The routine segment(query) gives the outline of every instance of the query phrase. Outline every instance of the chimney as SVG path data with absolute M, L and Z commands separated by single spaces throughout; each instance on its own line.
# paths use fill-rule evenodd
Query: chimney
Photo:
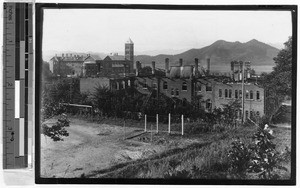
M 195 71 L 195 76 L 198 76 L 199 72 L 198 66 L 199 68 L 198 62 L 198 58 L 195 58 L 195 68 L 194 73 Z
M 155 72 L 155 61 L 152 61 L 152 73 L 154 76 Z
M 233 81 L 234 79 L 234 73 L 235 75 L 234 70 L 235 72 L 234 67 L 234 61 L 231 61 L 231 77 Z
M 140 62 L 138 61 L 136 61 L 136 76 L 140 75 L 139 74 L 139 72 L 141 68 Z
M 179 61 L 179 66 L 182 67 L 183 65 L 183 59 L 180 58 Z
M 210 73 L 210 58 L 207 58 L 207 75 L 211 74 Z
M 166 73 L 169 72 L 169 58 L 166 58 L 165 61 L 165 69 Z
M 243 62 L 241 61 L 238 63 L 240 64 L 239 69 L 239 80 L 237 81 L 242 81 L 243 71 Z

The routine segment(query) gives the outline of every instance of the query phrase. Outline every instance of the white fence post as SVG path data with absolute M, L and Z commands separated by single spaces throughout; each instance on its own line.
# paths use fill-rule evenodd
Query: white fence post
M 147 115 L 145 113 L 145 128 L 144 132 L 148 131 L 147 130 Z
M 182 114 L 182 136 L 184 133 L 184 116 Z
M 170 135 L 170 131 L 171 121 L 171 114 L 169 112 L 169 116 L 168 127 L 168 132 Z
M 158 114 L 156 114 L 156 124 L 157 128 L 156 132 L 158 133 Z

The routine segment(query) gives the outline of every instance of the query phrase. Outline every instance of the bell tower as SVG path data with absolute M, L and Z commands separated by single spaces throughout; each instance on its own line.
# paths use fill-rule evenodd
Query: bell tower
M 134 44 L 130 38 L 129 38 L 125 44 L 125 59 L 127 60 L 134 61 Z

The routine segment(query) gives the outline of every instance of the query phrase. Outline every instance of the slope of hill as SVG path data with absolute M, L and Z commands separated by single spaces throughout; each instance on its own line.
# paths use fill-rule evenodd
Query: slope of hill
M 246 61 L 250 61 L 253 66 L 274 66 L 273 58 L 278 54 L 279 50 L 269 45 L 253 39 L 245 43 L 238 42 L 228 42 L 223 40 L 219 40 L 215 42 L 209 46 L 204 47 L 200 49 L 191 49 L 180 54 L 172 55 L 161 54 L 156 56 L 151 56 L 143 55 L 135 56 L 135 61 L 140 61 L 142 64 L 147 65 L 154 61 L 157 63 L 157 67 L 163 68 L 165 58 L 170 58 L 170 65 L 177 65 L 180 58 L 184 59 L 183 60 L 184 64 L 193 64 L 195 58 L 199 59 L 201 64 L 205 67 L 206 65 L 206 59 L 209 58 L 211 59 L 211 67 L 229 66 L 231 61 L 236 60 Z

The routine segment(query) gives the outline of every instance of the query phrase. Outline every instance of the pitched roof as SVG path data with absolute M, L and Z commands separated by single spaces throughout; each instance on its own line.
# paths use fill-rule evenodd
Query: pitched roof
M 115 61 L 122 61 L 120 60 L 124 61 L 125 59 L 125 57 L 123 56 L 117 55 L 109 56 L 109 55 L 105 57 L 104 60 L 110 61 L 108 60 Z

